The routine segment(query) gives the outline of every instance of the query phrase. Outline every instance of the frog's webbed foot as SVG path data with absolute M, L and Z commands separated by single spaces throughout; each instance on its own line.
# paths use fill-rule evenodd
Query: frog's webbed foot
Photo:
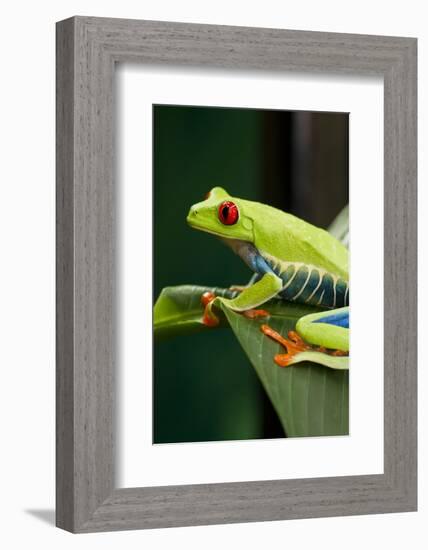
M 202 321 L 206 326 L 218 326 L 219 322 L 220 322 L 218 318 L 214 313 L 212 309 L 212 303 L 217 296 L 212 292 L 207 291 L 201 295 L 201 302 L 205 309 L 204 310 Z M 269 317 L 269 313 L 265 310 L 261 309 L 250 309 L 239 312 L 248 319 L 255 319 L 261 317 Z
M 274 360 L 277 365 L 284 367 L 291 365 L 293 362 L 293 358 L 300 353 L 308 351 L 323 353 L 333 356 L 348 356 L 348 353 L 340 350 L 330 350 L 322 346 L 313 346 L 307 343 L 301 338 L 297 332 L 293 331 L 288 331 L 288 338 L 285 338 L 269 326 L 265 324 L 261 326 L 261 331 L 266 335 L 281 345 L 286 349 L 287 353 L 275 355 Z
M 219 320 L 212 310 L 212 302 L 216 299 L 216 295 L 212 292 L 207 291 L 202 294 L 201 298 L 201 302 L 204 307 L 204 313 L 202 318 L 202 322 L 204 325 L 213 327 L 218 325 L 220 321 Z
M 242 312 L 241 311 L 242 315 L 249 319 L 255 319 L 261 317 L 268 317 L 270 316 L 269 312 L 263 309 L 249 309 Z
M 311 350 L 313 348 L 305 343 L 303 339 L 294 331 L 288 331 L 288 339 L 282 336 L 269 326 L 265 324 L 261 326 L 261 331 L 267 336 L 279 343 L 286 349 L 287 353 L 283 354 L 276 354 L 274 358 L 275 363 L 280 366 L 283 367 L 289 366 L 294 356 L 302 352 Z

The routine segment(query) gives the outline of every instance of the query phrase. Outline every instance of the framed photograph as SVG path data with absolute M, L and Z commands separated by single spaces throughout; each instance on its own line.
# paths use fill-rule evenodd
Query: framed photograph
M 410 511 L 417 508 L 416 237 L 416 39 L 407 38 L 80 17 L 57 23 L 57 526 L 73 532 L 86 532 Z

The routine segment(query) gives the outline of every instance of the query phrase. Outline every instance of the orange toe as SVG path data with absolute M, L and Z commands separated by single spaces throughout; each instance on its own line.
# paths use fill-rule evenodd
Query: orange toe
M 307 344 L 304 341 L 296 332 L 292 331 L 288 331 L 288 339 L 283 337 L 277 332 L 273 329 L 267 325 L 262 325 L 261 328 L 262 332 L 277 342 L 285 348 L 288 352 L 288 354 L 294 355 L 299 352 L 304 351 L 311 349 L 311 347 Z
M 242 313 L 246 318 L 251 319 L 255 319 L 261 317 L 268 317 L 271 315 L 266 310 L 260 309 L 250 309 L 243 312 Z
M 211 314 L 205 310 L 203 315 L 202 322 L 203 324 L 210 327 L 214 327 L 219 325 L 219 320 Z
M 294 331 L 288 331 L 288 339 L 283 337 L 277 332 L 266 324 L 261 326 L 261 331 L 266 335 L 284 347 L 287 352 L 288 353 L 275 355 L 274 360 L 277 365 L 281 367 L 286 367 L 290 365 L 293 358 L 296 354 L 312 349 L 309 345 L 305 343 L 303 339 Z
M 285 367 L 289 366 L 294 355 L 286 353 L 288 354 L 278 354 L 274 356 L 274 360 L 277 365 L 281 367 Z
M 203 324 L 207 326 L 214 327 L 219 325 L 219 321 L 217 317 L 212 313 L 210 306 L 211 302 L 217 297 L 213 292 L 208 291 L 203 293 L 201 297 L 201 302 L 204 307 L 204 312 L 202 320 Z
M 207 291 L 208 292 L 204 292 L 201 297 L 201 301 L 202 305 L 206 306 L 216 298 L 216 296 L 213 292 Z

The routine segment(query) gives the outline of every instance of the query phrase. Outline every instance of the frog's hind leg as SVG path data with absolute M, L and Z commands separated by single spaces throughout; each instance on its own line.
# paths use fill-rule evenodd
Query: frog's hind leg
M 283 354 L 277 354 L 274 358 L 275 363 L 282 367 L 288 366 L 297 362 L 295 359 L 298 354 L 308 351 L 317 352 L 338 357 L 347 356 L 349 351 L 349 307 L 315 314 L 306 315 L 299 320 L 296 325 L 296 331 L 288 331 L 288 339 L 284 337 L 267 325 L 262 325 L 261 329 L 263 333 L 280 344 L 286 349 L 287 353 Z
M 304 339 L 308 343 L 343 352 L 349 352 L 349 306 L 332 310 L 307 315 L 299 319 L 296 325 L 296 330 Z

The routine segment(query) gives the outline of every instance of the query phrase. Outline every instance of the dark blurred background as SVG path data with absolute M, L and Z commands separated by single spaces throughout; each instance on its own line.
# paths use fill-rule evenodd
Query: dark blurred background
M 213 186 L 222 186 L 233 196 L 266 203 L 296 215 L 320 227 L 327 227 L 348 201 L 348 113 L 336 113 L 154 105 L 154 301 L 164 286 L 191 284 L 225 287 L 235 284 L 246 284 L 251 276 L 247 266 L 214 236 L 191 229 L 186 225 L 186 215 L 191 205 L 202 200 Z M 280 423 L 250 363 L 230 330 L 221 329 L 154 344 L 154 400 L 153 443 L 159 443 L 285 437 Z

